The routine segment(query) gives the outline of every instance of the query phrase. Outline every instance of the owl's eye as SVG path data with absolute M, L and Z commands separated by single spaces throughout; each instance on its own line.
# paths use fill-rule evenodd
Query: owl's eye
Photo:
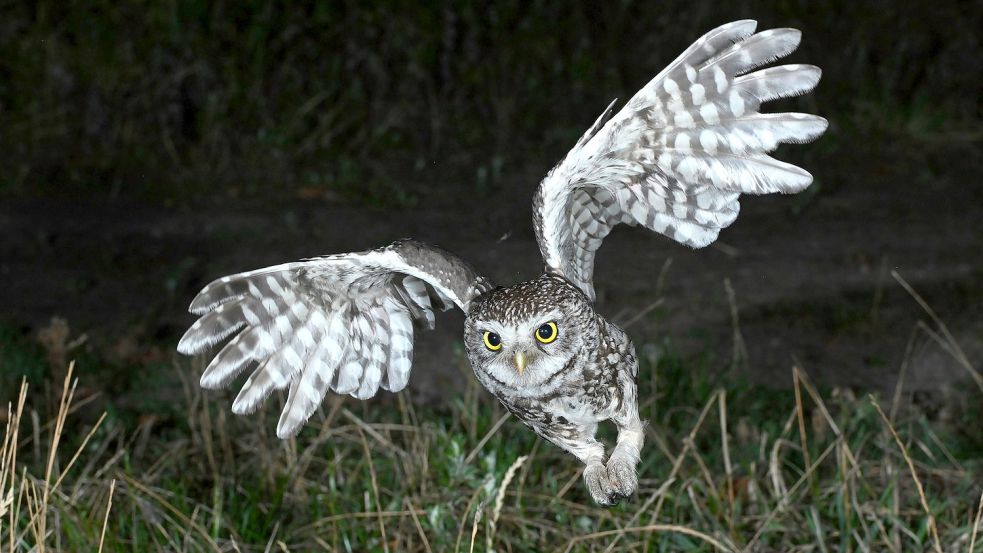
M 558 330 L 555 322 L 547 322 L 539 327 L 536 332 L 536 337 L 539 342 L 546 344 L 553 342 L 558 337 Z
M 501 339 L 499 335 L 495 333 L 488 331 L 484 331 L 483 336 L 483 340 L 484 344 L 489 350 L 494 351 L 498 351 L 502 346 Z

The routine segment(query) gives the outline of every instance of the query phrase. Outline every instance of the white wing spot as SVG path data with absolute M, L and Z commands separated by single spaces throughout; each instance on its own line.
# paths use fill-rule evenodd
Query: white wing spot
M 327 325 L 327 321 L 323 314 L 320 310 L 315 310 L 310 319 L 310 322 L 317 327 L 324 327 Z
M 666 205 L 665 200 L 661 197 L 656 197 L 650 202 L 653 208 L 658 211 L 661 212 L 666 210 Z
M 697 72 L 693 66 L 686 64 L 684 67 L 687 79 L 691 82 L 694 82 L 697 78 Z
M 711 204 L 711 200 L 712 196 L 710 192 L 706 192 L 697 195 L 696 199 L 697 205 L 700 209 L 708 209 Z
M 303 344 L 307 348 L 311 348 L 315 345 L 315 341 L 313 335 L 310 330 L 306 327 L 301 327 L 298 331 L 298 337 Z
M 291 326 L 288 317 L 284 315 L 280 315 L 276 317 L 275 322 L 277 328 L 282 335 L 286 336 L 289 332 L 291 330 Z
M 728 84 L 726 75 L 723 71 L 719 66 L 713 66 L 713 75 L 715 83 L 716 88 L 718 93 L 722 93 L 726 89 Z
M 740 53 L 740 60 L 744 66 L 751 65 L 752 59 L 749 50 L 742 50 Z M 767 32 L 763 32 L 763 34 Z
M 283 295 L 284 291 L 277 279 L 274 276 L 270 275 L 266 277 L 266 283 L 275 294 L 279 295 Z
M 678 96 L 680 91 L 678 84 L 671 78 L 667 77 L 664 82 L 663 86 L 665 90 L 669 94 L 674 97 Z
M 272 337 L 269 333 L 264 331 L 264 332 L 259 333 L 259 346 L 262 351 L 272 352 L 275 348 L 275 344 Z
M 731 111 L 735 116 L 739 117 L 743 115 L 745 110 L 745 104 L 739 93 L 735 89 L 729 96 L 729 106 Z
M 700 111 L 701 118 L 708 124 L 715 124 L 719 122 L 719 114 L 716 105 L 711 103 L 701 106 Z
M 693 84 L 690 88 L 690 92 L 692 96 L 693 103 L 698 106 L 703 104 L 706 100 L 705 89 L 701 84 Z
M 686 111 L 681 111 L 674 114 L 674 125 L 682 127 L 691 127 L 694 122 L 692 115 Z
M 710 154 L 716 154 L 718 141 L 716 134 L 709 130 L 703 130 L 700 135 L 700 142 L 703 149 Z
M 302 365 L 302 360 L 294 350 L 292 347 L 286 347 L 284 353 L 284 357 L 288 364 L 294 369 L 299 369 Z
M 713 159 L 710 164 L 709 169 L 709 174 L 711 182 L 718 187 L 725 185 L 728 181 L 728 176 L 729 174 L 725 166 L 717 159 Z
M 250 293 L 255 297 L 261 298 L 265 295 L 258 289 L 252 281 L 248 281 L 248 289 Z
M 677 167 L 676 170 L 684 180 L 688 182 L 693 182 L 696 180 L 701 164 L 701 162 L 695 158 L 687 157 L 680 162 Z
M 678 133 L 675 138 L 674 144 L 674 148 L 678 150 L 690 150 L 690 140 L 689 136 L 685 133 Z
M 251 326 L 258 326 L 260 323 L 260 319 L 252 309 L 247 305 L 243 304 L 241 308 L 243 315 L 247 322 Z

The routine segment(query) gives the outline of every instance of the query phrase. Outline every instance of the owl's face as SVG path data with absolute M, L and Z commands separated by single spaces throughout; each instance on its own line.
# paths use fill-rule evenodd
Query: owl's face
M 465 326 L 465 342 L 471 362 L 476 372 L 483 373 L 502 386 L 518 390 L 535 387 L 546 382 L 557 373 L 569 368 L 581 358 L 586 344 L 596 343 L 596 326 L 593 322 L 593 311 L 586 297 L 568 283 L 557 277 L 545 275 L 537 279 L 508 288 L 497 289 L 477 299 L 468 314 Z

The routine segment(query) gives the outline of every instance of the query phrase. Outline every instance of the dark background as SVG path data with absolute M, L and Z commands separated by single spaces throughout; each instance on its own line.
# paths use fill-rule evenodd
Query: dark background
M 146 389 L 147 382 L 168 382 L 176 340 L 193 318 L 183 311 L 202 284 L 225 274 L 324 253 L 366 249 L 409 235 L 456 251 L 504 285 L 534 276 L 541 266 L 530 223 L 530 199 L 538 181 L 614 97 L 625 100 L 702 33 L 732 19 L 755 18 L 761 29 L 785 25 L 803 30 L 803 45 L 788 61 L 821 65 L 825 78 L 811 95 L 765 107 L 818 113 L 830 119 L 830 130 L 813 145 L 782 147 L 777 156 L 811 170 L 816 182 L 798 197 L 745 197 L 740 219 L 711 248 L 692 252 L 662 237 L 632 229 L 619 229 L 605 242 L 597 263 L 598 310 L 627 325 L 639 348 L 653 357 L 668 349 L 698 361 L 692 370 L 734 370 L 760 384 L 789 385 L 794 359 L 824 384 L 890 391 L 902 361 L 909 360 L 912 389 L 934 390 L 969 378 L 916 324 L 928 316 L 890 274 L 896 270 L 936 310 L 977 368 L 981 357 L 983 286 L 983 177 L 981 112 L 983 11 L 975 2 L 762 2 L 446 3 L 411 7 L 399 2 L 92 2 L 11 2 L 0 7 L 0 340 L 4 389 L 20 374 L 20 354 L 73 356 L 108 390 Z M 439 320 L 437 333 L 419 338 L 415 378 L 454 383 L 467 376 L 459 350 L 460 314 Z M 416 385 L 413 393 L 425 398 L 428 387 Z

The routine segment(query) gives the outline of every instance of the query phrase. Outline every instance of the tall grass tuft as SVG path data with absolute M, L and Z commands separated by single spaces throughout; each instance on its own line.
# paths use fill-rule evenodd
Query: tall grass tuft
M 978 438 L 980 395 L 976 386 L 966 386 L 961 426 L 928 418 L 902 383 L 889 399 L 857 396 L 850 389 L 817 387 L 801 364 L 791 367 L 788 390 L 750 387 L 732 369 L 714 373 L 707 364 L 726 365 L 734 359 L 680 358 L 666 342 L 644 345 L 640 396 L 648 422 L 637 496 L 609 510 L 593 505 L 582 484 L 582 467 L 572 458 L 534 436 L 510 416 L 461 369 L 469 389 L 445 407 L 414 405 L 399 394 L 362 402 L 332 396 L 299 437 L 281 442 L 274 435 L 277 401 L 251 418 L 226 416 L 231 394 L 203 393 L 196 384 L 200 366 L 175 365 L 182 392 L 129 422 L 110 402 L 103 414 L 92 413 L 95 400 L 80 395 L 74 364 L 69 364 L 58 394 L 29 394 L 26 380 L 6 409 L 0 463 L 0 552 L 55 551 L 409 551 L 590 551 L 761 551 L 929 551 L 979 553 L 983 550 L 983 465 Z M 928 311 L 952 352 L 961 351 L 934 312 Z
M 677 359 L 654 366 L 667 389 L 652 399 L 661 406 L 650 421 L 638 495 L 615 509 L 597 508 L 582 489 L 578 464 L 503 416 L 496 403 L 477 394 L 474 405 L 459 404 L 447 410 L 400 406 L 392 400 L 358 404 L 335 398 L 301 437 L 281 443 L 272 433 L 273 411 L 256 420 L 226 419 L 223 408 L 191 386 L 179 406 L 185 415 L 128 432 L 105 414 L 89 423 L 72 422 L 76 378 L 70 365 L 52 420 L 41 422 L 24 386 L 8 410 L 0 462 L 0 551 L 453 551 L 655 551 L 688 549 L 722 551 L 980 551 L 980 459 L 953 457 L 945 435 L 911 405 L 900 407 L 894 421 L 875 403 L 838 389 L 823 395 L 800 368 L 793 369 L 795 392 L 767 392 L 717 381 L 699 409 L 692 408 L 705 379 L 684 377 Z

